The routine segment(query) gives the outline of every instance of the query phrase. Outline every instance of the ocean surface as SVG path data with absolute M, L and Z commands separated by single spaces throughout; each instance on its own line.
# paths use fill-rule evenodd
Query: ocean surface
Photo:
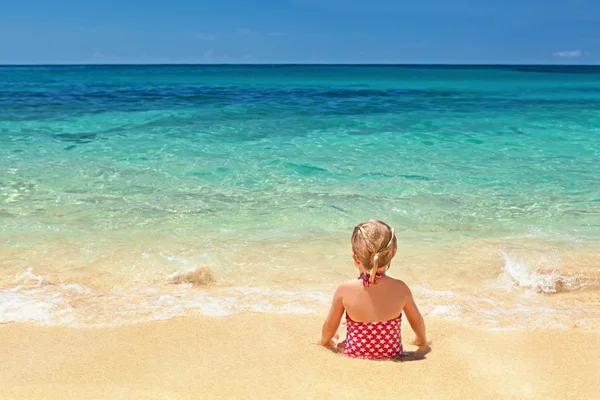
M 350 257 L 350 235 L 354 226 L 370 217 L 383 220 L 397 228 L 399 251 L 389 273 L 408 283 L 425 317 L 433 315 L 491 329 L 524 329 L 537 327 L 600 328 L 600 67 L 510 66 L 70 66 L 0 67 L 0 322 L 21 321 L 53 325 L 112 325 L 189 315 L 228 315 L 244 312 L 325 314 L 336 285 L 357 275 Z

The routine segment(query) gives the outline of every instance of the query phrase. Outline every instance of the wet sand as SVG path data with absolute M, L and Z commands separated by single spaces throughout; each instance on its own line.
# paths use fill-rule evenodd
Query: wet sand
M 47 327 L 16 323 L 0 325 L 0 399 L 108 399 L 289 398 L 351 399 L 408 397 L 413 398 L 486 398 L 587 399 L 600 398 L 600 332 L 596 330 L 572 329 L 541 329 L 522 331 L 495 331 L 466 327 L 434 318 L 426 319 L 431 347 L 418 349 L 407 344 L 413 334 L 405 323 L 403 330 L 406 356 L 401 362 L 353 360 L 317 345 L 322 320 L 320 316 L 248 314 L 227 317 L 190 317 L 113 327 Z

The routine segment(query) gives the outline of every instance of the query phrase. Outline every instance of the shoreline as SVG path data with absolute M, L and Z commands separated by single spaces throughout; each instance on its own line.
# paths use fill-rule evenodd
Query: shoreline
M 282 315 L 248 313 L 227 317 L 189 317 L 112 327 L 51 327 L 17 323 L 0 325 L 2 367 L 0 371 L 0 398 L 5 399 L 87 399 L 104 398 L 115 399 L 146 398 L 151 399 L 242 398 L 365 398 L 403 395 L 418 398 L 590 398 L 600 393 L 596 373 L 600 368 L 600 331 L 577 329 L 536 329 L 520 331 L 493 331 L 464 326 L 432 317 L 426 318 L 431 349 L 418 349 L 408 344 L 413 335 L 407 323 L 403 324 L 403 340 L 407 354 L 402 362 L 383 362 L 350 359 L 318 345 L 322 317 L 312 315 Z
M 85 247 L 52 245 L 34 250 L 0 248 L 0 263 L 4 272 L 0 282 L 0 322 L 35 322 L 56 326 L 85 326 L 123 324 L 182 317 L 235 315 L 246 312 L 326 314 L 333 292 L 339 283 L 356 277 L 348 252 L 346 240 L 338 243 L 274 242 L 255 248 L 246 243 L 221 260 L 218 253 L 213 260 L 197 248 L 161 251 L 156 247 L 146 253 L 140 249 L 122 252 L 99 248 L 94 252 Z M 449 247 L 428 242 L 419 247 L 407 247 L 394 261 L 388 274 L 406 282 L 411 288 L 424 315 L 438 316 L 453 321 L 469 320 L 471 325 L 512 329 L 543 327 L 600 329 L 598 294 L 600 287 L 600 249 L 596 243 L 573 244 L 564 248 L 549 247 L 535 240 L 503 247 L 495 240 L 465 241 Z

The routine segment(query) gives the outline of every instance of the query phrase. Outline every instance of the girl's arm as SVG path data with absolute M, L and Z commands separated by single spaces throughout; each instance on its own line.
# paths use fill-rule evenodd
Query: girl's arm
M 331 307 L 323 325 L 322 332 L 321 345 L 328 347 L 336 344 L 331 342 L 338 330 L 338 329 L 344 312 L 342 291 L 342 285 L 335 292 Z
M 422 315 L 418 309 L 411 292 L 408 288 L 408 293 L 405 305 L 403 310 L 408 321 L 416 336 L 412 344 L 419 346 L 423 346 L 427 345 L 426 330 L 424 321 Z

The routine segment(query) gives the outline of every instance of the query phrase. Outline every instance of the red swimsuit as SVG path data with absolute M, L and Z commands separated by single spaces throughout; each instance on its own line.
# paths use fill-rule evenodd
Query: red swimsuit
M 347 334 L 344 352 L 347 356 L 358 358 L 383 359 L 395 358 L 401 355 L 403 350 L 401 339 L 401 334 L 400 327 L 402 314 L 391 320 L 379 322 L 357 322 L 352 320 L 346 312 L 347 328 Z M 369 286 L 370 282 L 370 275 L 364 274 L 358 279 L 362 279 L 365 286 Z

